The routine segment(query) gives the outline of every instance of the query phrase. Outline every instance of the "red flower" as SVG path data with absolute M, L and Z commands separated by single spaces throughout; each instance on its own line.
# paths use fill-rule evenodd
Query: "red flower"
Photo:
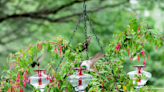
M 137 31 L 138 32 L 139 31 L 139 27 Z
M 9 92 L 13 92 L 13 89 L 11 85 L 11 91 Z
M 138 54 L 138 61 L 140 61 L 140 58 Z
M 26 70 L 23 75 L 23 81 L 22 81 L 25 88 L 26 84 L 24 84 L 28 81 L 28 77 L 26 77 L 27 71 L 28 70 Z
M 144 57 L 145 53 L 143 49 L 141 52 Z
M 24 88 L 26 86 L 25 82 L 26 83 L 25 77 L 22 82 L 23 82 Z
M 149 59 L 149 55 L 147 53 L 147 59 Z
M 133 57 L 132 53 L 130 58 L 131 62 L 132 64 Z
M 20 89 L 20 92 L 23 92 L 23 89 Z
M 120 48 L 120 45 L 117 41 L 117 44 L 115 48 L 116 48 L 116 49 L 117 54 Z
M 14 65 L 15 66 L 17 64 L 15 60 Z
M 57 83 L 58 89 L 59 87 L 59 80 Z
M 11 63 L 9 61 L 9 67 L 11 70 Z
M 39 42 L 38 47 L 41 51 L 41 44 Z
M 23 75 L 24 79 L 26 77 L 27 71 L 28 70 L 26 70 Z
M 59 52 L 60 54 L 60 58 L 63 53 L 61 47 Z
M 149 26 L 147 22 L 147 24 L 147 29 Z
M 16 80 L 17 86 L 19 85 L 20 81 L 19 77 L 20 77 L 19 71 L 18 73 L 17 71 L 17 76 Z
M 157 49 L 157 46 L 154 48 Z
M 144 66 L 145 64 L 145 59 L 144 57 L 143 64 Z
M 55 53 L 57 53 L 58 49 L 55 44 Z

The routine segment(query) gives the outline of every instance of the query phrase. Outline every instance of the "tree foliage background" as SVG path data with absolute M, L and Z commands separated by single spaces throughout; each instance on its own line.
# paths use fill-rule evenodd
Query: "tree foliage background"
M 49 40 L 53 39 L 58 36 L 60 36 L 68 42 L 71 36 L 81 14 L 83 10 L 83 1 L 81 0 L 34 0 L 0 0 L 0 56 L 1 64 L 0 70 L 3 71 L 3 64 L 6 64 L 6 59 L 9 53 L 14 53 L 20 49 L 26 49 L 29 44 L 35 43 L 41 40 Z M 109 44 L 115 43 L 118 41 L 113 38 L 113 34 L 119 33 L 125 30 L 132 16 L 132 12 L 137 13 L 136 15 L 139 21 L 143 21 L 144 20 L 148 22 L 150 29 L 157 29 L 161 36 L 163 35 L 163 17 L 162 19 L 163 13 L 163 6 L 164 2 L 161 0 L 86 0 L 87 7 L 87 11 L 93 23 L 101 43 L 106 51 Z M 162 46 L 156 50 L 154 46 L 150 45 L 147 49 L 150 59 L 145 62 L 147 62 L 146 66 L 146 70 L 152 73 L 153 77 L 149 80 L 147 84 L 156 87 L 164 87 L 164 73 L 163 68 L 164 64 L 163 59 L 164 61 L 163 55 Z M 84 28 L 83 22 L 81 23 L 78 30 L 75 35 L 72 44 L 73 48 L 74 47 L 81 43 L 85 41 Z M 88 35 L 92 35 L 91 43 L 89 46 L 89 55 L 92 56 L 96 53 L 100 51 L 99 45 L 96 41 L 96 39 L 90 29 L 88 27 Z M 142 64 L 142 62 L 134 62 L 131 64 L 128 56 L 123 65 L 126 72 L 134 70 L 133 65 L 138 64 Z M 46 64 L 46 60 L 41 63 L 41 65 Z M 0 75 L 4 75 L 1 72 Z

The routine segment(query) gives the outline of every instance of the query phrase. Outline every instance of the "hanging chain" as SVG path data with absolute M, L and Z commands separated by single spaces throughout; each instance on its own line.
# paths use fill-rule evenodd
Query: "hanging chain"
M 81 23 L 84 13 L 84 11 L 81 16 L 77 25 L 76 26 L 75 30 L 74 30 L 69 42 L 68 45 L 69 46 L 76 32 L 78 28 L 80 23 Z M 64 57 L 65 52 L 64 52 L 62 57 L 56 69 L 56 71 L 57 71 L 59 67 L 65 56 Z
M 87 18 L 86 13 L 86 9 L 85 0 L 84 1 L 84 6 L 83 4 L 84 12 L 84 23 L 85 35 L 86 42 L 85 45 L 87 57 L 87 61 L 89 59 L 88 50 L 87 35 L 87 27 L 86 20 L 87 22 L 86 16 Z
M 96 38 L 96 40 L 97 40 L 100 47 L 103 53 L 105 53 L 101 44 L 100 43 L 99 39 L 96 33 L 96 31 L 95 31 L 91 21 L 88 15 L 86 13 L 86 16 L 89 22 L 91 28 Z M 115 75 L 114 76 L 114 72 L 112 68 L 112 73 L 114 77 L 116 82 L 117 82 L 117 79 Z M 108 60 L 106 56 L 105 54 L 104 56 L 106 60 L 107 62 Z

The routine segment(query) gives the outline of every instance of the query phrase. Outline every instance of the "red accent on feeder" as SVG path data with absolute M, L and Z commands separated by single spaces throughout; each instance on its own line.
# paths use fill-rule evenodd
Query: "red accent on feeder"
M 82 85 L 82 80 L 79 80 L 79 85 Z
M 82 67 L 78 68 L 73 68 L 74 70 L 78 70 L 79 74 L 77 75 L 82 75 L 82 70 L 86 70 L 86 68 L 80 68 Z M 82 85 L 82 81 L 80 77 L 79 81 L 79 85 Z
M 42 86 L 42 81 L 40 77 L 38 80 L 40 86 L 41 84 Z
M 38 69 L 40 70 L 35 70 L 33 71 L 37 72 L 39 77 L 43 76 L 41 74 L 42 71 L 46 72 L 45 71 L 45 69 Z M 42 85 L 42 81 L 40 77 L 38 80 L 39 85 Z
M 141 67 L 138 67 L 138 72 L 140 75 L 141 71 Z

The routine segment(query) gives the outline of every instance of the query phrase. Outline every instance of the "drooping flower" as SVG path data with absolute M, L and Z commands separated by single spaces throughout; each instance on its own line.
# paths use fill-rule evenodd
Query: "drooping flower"
M 157 49 L 157 46 L 154 48 Z
M 15 66 L 17 64 L 15 60 L 14 65 Z
M 58 49 L 55 44 L 55 53 L 57 53 Z
M 37 45 L 39 46 L 37 47 L 41 50 L 42 47 L 40 43 Z
M 23 92 L 23 89 L 20 89 L 20 92 Z
M 149 59 L 149 55 L 147 53 L 147 59 Z
M 26 79 L 24 78 L 22 82 L 23 82 L 24 88 L 26 86 L 25 82 L 26 84 Z
M 19 71 L 18 73 L 17 71 L 17 76 L 16 81 L 17 87 L 19 85 L 20 81 L 19 77 L 20 77 Z
M 23 81 L 22 81 L 25 88 L 26 84 L 24 83 L 26 83 L 28 79 L 27 80 L 26 73 L 27 75 L 27 70 L 26 70 L 23 75 Z
M 11 63 L 9 61 L 9 67 L 11 70 Z
M 141 52 L 144 57 L 145 53 L 143 49 Z
M 139 27 L 137 30 L 138 33 L 139 29 Z
M 26 77 L 27 71 L 28 70 L 26 70 L 23 75 L 24 79 Z
M 116 48 L 116 49 L 117 54 L 120 48 L 120 45 L 117 41 L 117 44 L 115 48 Z
M 138 54 L 138 61 L 140 61 L 140 58 Z
M 145 57 L 143 60 L 143 65 L 145 65 Z
M 11 85 L 11 91 L 9 92 L 13 92 L 13 89 Z
M 133 57 L 132 53 L 130 58 L 131 62 L 132 64 Z
M 60 58 L 63 53 L 61 47 L 59 52 L 60 54 Z
M 57 83 L 57 87 L 59 88 L 59 80 Z
M 149 26 L 147 22 L 147 24 L 147 29 Z

